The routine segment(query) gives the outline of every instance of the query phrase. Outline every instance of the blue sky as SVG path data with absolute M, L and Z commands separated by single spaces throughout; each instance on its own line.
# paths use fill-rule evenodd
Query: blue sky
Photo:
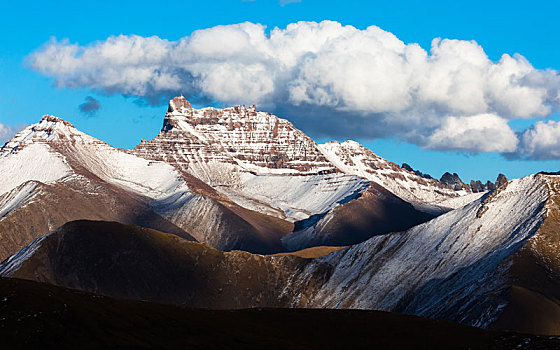
M 55 37 L 59 40 L 67 38 L 72 43 L 87 45 L 120 34 L 148 37 L 154 35 L 172 41 L 188 36 L 196 30 L 248 21 L 265 25 L 269 30 L 275 27 L 284 28 L 293 22 L 331 20 L 363 30 L 373 24 L 393 34 L 406 44 L 417 43 L 428 52 L 433 38 L 475 40 L 493 62 L 497 62 L 503 54 L 521 54 L 538 70 L 560 70 L 560 30 L 555 22 L 560 5 L 550 1 L 534 1 L 530 4 L 520 1 L 477 1 L 448 3 L 441 1 L 322 1 L 306 0 L 290 3 L 268 0 L 241 1 L 132 1 L 81 3 L 73 1 L 29 2 L 24 5 L 3 2 L 0 6 L 0 28 L 3 34 L 0 42 L 0 124 L 12 126 L 37 122 L 43 114 L 57 115 L 73 123 L 81 130 L 119 147 L 132 148 L 141 138 L 150 139 L 160 130 L 166 105 L 152 105 L 140 99 L 85 86 L 74 88 L 56 86 L 55 79 L 31 68 L 28 56 Z M 408 142 L 403 137 L 375 138 L 350 133 L 346 135 L 334 135 L 337 139 L 356 138 L 382 156 L 398 163 L 407 162 L 414 167 L 438 177 L 445 171 L 458 172 L 463 179 L 494 179 L 500 171 L 512 179 L 542 170 L 560 170 L 560 162 L 556 160 L 507 160 L 497 152 L 475 152 L 437 151 L 438 147 L 427 150 Z M 299 123 L 293 109 L 286 109 L 280 116 L 290 119 L 321 142 L 330 138 L 313 131 L 313 123 Z M 101 107 L 94 116 L 79 112 L 88 95 L 98 100 Z M 514 131 L 522 131 L 534 123 L 533 119 L 513 119 L 509 124 Z M 558 120 L 556 113 L 549 113 L 546 120 Z

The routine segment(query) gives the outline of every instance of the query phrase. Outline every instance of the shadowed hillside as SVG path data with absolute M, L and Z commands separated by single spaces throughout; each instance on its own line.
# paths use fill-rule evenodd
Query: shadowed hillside
M 66 348 L 89 349 L 312 349 L 548 349 L 560 347 L 560 341 L 555 338 L 483 330 L 440 321 L 375 311 L 287 309 L 260 309 L 229 311 L 219 311 L 188 309 L 153 303 L 115 299 L 24 280 L 0 278 L 0 348 L 5 349 L 61 349 Z

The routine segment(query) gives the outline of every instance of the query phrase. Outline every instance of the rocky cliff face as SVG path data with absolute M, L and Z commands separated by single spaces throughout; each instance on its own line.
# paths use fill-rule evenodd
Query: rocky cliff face
M 401 168 L 410 172 L 411 172 L 420 177 L 428 179 L 433 179 L 433 177 L 431 175 L 423 173 L 421 171 L 413 169 L 409 164 L 405 163 L 404 162 L 401 166 Z
M 464 190 L 465 191 L 469 191 L 471 190 L 469 186 L 462 181 L 457 173 L 452 174 L 448 172 L 447 172 L 442 175 L 442 176 L 439 181 L 442 183 L 447 185 L 452 188 L 456 191 Z
M 335 170 L 318 149 L 314 141 L 297 129 L 292 124 L 269 113 L 259 111 L 254 107 L 237 106 L 223 109 L 210 108 L 194 109 L 184 97 L 180 96 L 171 100 L 164 121 L 162 129 L 158 136 L 149 142 L 138 144 L 134 153 L 146 158 L 154 158 L 159 157 L 191 173 L 204 181 L 212 183 L 214 179 L 208 172 L 208 164 L 214 162 L 235 164 L 240 171 L 263 173 L 290 173 L 301 172 L 306 173 L 331 172 Z

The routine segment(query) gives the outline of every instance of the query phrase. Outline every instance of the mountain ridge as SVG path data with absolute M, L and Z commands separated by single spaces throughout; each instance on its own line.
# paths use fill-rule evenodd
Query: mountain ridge
M 0 192 L 6 193 L 28 181 L 38 181 L 48 185 L 84 182 L 84 190 L 92 186 L 109 187 L 112 200 L 120 201 L 113 194 L 120 193 L 146 205 L 152 212 L 184 232 L 221 250 L 241 249 L 259 253 L 274 253 L 320 245 L 347 245 L 380 234 L 406 229 L 449 209 L 426 213 L 416 207 L 410 207 L 406 201 L 397 201 L 394 194 L 372 189 L 372 180 L 350 173 L 344 173 L 326 158 L 317 144 L 287 121 L 271 114 L 240 106 L 223 109 L 207 108 L 196 111 L 182 96 L 171 100 L 160 135 L 132 150 L 117 149 L 76 129 L 72 124 L 58 117 L 45 115 L 39 123 L 28 126 L 0 149 L 0 169 L 13 174 L 0 184 Z M 298 232 L 297 239 L 283 237 L 294 236 L 293 227 L 301 227 L 304 221 L 316 217 L 336 218 L 337 225 L 316 225 L 314 231 Z M 339 217 L 344 207 L 353 206 L 356 200 L 368 206 L 357 219 L 362 224 L 355 226 Z M 32 202 L 34 194 L 25 192 L 9 194 L 23 199 L 18 207 L 6 202 L 0 212 L 7 213 L 0 220 L 9 221 L 25 203 Z M 100 216 L 77 212 L 70 219 L 103 219 L 142 224 L 107 213 Z M 382 209 L 388 205 L 408 219 L 404 220 L 394 216 L 389 219 Z M 44 224 L 49 220 L 46 214 L 37 225 L 51 229 L 65 223 L 60 221 Z M 30 237 L 28 232 L 23 234 L 27 239 L 37 237 L 47 231 L 38 231 Z M 207 175 L 204 180 L 198 177 L 201 171 Z M 346 230 L 352 231 L 347 240 L 344 234 Z M 380 227 L 368 233 L 369 227 Z M 96 192 L 87 190 L 85 196 Z
M 131 297 L 199 307 L 221 308 L 270 307 L 375 309 L 447 320 L 485 328 L 494 327 L 544 334 L 560 334 L 559 320 L 560 299 L 556 288 L 560 279 L 560 262 L 554 254 L 558 235 L 560 180 L 554 176 L 533 175 L 520 179 L 512 180 L 495 191 L 465 206 L 399 233 L 373 237 L 364 242 L 315 258 L 305 259 L 293 255 L 273 256 L 256 255 L 244 252 L 220 252 L 202 244 L 167 235 L 163 242 L 171 240 L 179 244 L 145 244 L 130 261 L 127 254 L 136 240 L 122 239 L 119 232 L 129 235 L 127 228 L 115 223 L 71 223 L 63 227 L 65 235 L 55 234 L 29 249 L 12 261 L 24 260 L 23 268 L 8 268 L 10 259 L 0 265 L 0 276 L 26 278 L 116 296 L 114 289 L 129 294 L 145 290 L 141 287 L 154 285 L 152 278 L 164 278 L 155 285 L 176 284 L 175 279 L 189 281 L 171 295 L 151 292 Z M 174 267 L 171 275 L 135 273 L 138 264 L 158 263 L 158 269 L 168 270 L 166 259 L 144 259 L 161 249 L 168 251 L 164 256 L 176 257 L 183 263 L 169 262 Z M 103 261 L 105 254 L 111 254 L 121 276 L 105 273 L 106 269 L 84 274 L 97 261 Z M 81 267 L 82 251 L 98 244 L 108 245 L 105 249 L 92 249 L 85 267 Z M 541 305 L 549 305 L 548 311 L 541 308 L 529 309 L 526 303 L 537 299 Z M 527 318 L 523 320 L 506 315 L 522 311 Z M 94 229 L 100 225 L 114 225 L 115 231 Z M 120 282 L 137 280 L 133 288 Z M 531 322 L 537 317 L 542 317 L 539 323 Z M 109 278 L 109 287 L 102 287 Z M 65 247 L 63 252 L 55 247 Z M 55 255 L 61 260 L 51 260 Z

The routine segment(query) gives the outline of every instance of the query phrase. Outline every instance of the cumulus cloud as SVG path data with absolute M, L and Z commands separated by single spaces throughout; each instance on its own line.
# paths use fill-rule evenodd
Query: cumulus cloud
M 229 104 L 254 104 L 297 122 L 298 126 L 308 126 L 307 132 L 338 137 L 396 137 L 426 148 L 472 152 L 509 152 L 517 143 L 517 137 L 507 124 L 509 120 L 523 118 L 543 118 L 558 110 L 560 105 L 560 76 L 556 70 L 537 70 L 522 56 L 504 54 L 497 63 L 490 60 L 480 45 L 473 41 L 434 39 L 428 52 L 415 43 L 405 44 L 394 35 L 375 26 L 362 30 L 330 21 L 318 22 L 301 22 L 290 24 L 284 29 L 274 28 L 268 33 L 263 25 L 248 23 L 220 26 L 197 31 L 177 41 L 170 41 L 156 37 L 116 36 L 84 46 L 54 39 L 28 57 L 29 66 L 45 75 L 53 77 L 57 85 L 63 87 L 84 87 L 110 94 L 117 93 L 141 98 L 151 103 L 159 103 L 180 92 L 193 101 Z M 493 132 L 498 134 L 494 137 L 486 137 Z
M 11 125 L 7 125 L 0 123 L 0 146 L 4 144 L 6 142 L 12 139 L 14 135 L 25 127 L 25 124 Z
M 427 146 L 432 149 L 441 150 L 451 150 L 473 152 L 514 152 L 518 143 L 517 137 L 508 125 L 506 120 L 496 115 L 490 114 L 481 114 L 479 115 L 464 117 L 449 117 L 445 118 L 441 126 L 437 129 L 429 136 Z M 486 139 L 493 139 L 491 143 L 487 142 Z
M 535 125 L 525 131 L 521 136 L 520 147 L 515 153 L 508 155 L 512 158 L 519 158 L 543 160 L 560 159 L 560 122 L 556 121 L 537 121 Z
M 87 96 L 84 103 L 80 104 L 78 108 L 79 108 L 80 112 L 89 117 L 94 117 L 101 107 L 101 106 L 98 100 L 97 100 L 91 96 Z

